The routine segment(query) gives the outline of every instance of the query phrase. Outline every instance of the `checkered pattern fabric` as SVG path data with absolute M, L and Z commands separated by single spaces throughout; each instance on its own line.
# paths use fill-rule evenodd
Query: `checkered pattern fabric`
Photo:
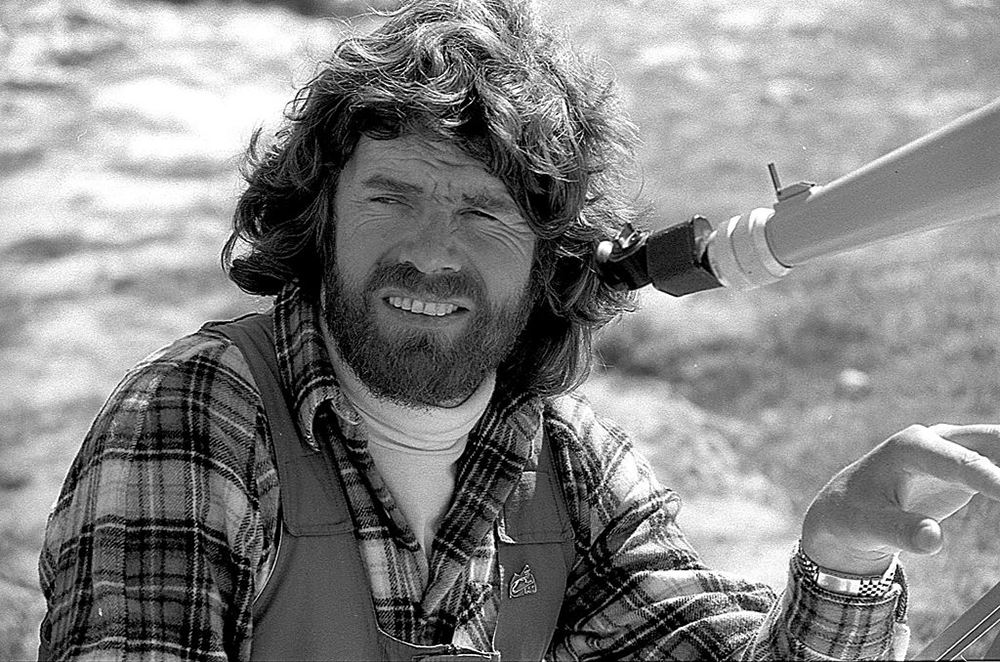
M 706 568 L 677 526 L 678 496 L 660 485 L 621 429 L 597 417 L 582 398 L 570 395 L 542 402 L 499 392 L 472 434 L 459 468 L 457 497 L 438 533 L 426 573 L 420 567 L 424 555 L 367 454 L 364 431 L 336 384 L 319 327 L 316 308 L 290 287 L 276 299 L 275 338 L 279 365 L 308 444 L 333 444 L 373 586 L 378 625 L 389 634 L 416 643 L 452 643 L 486 648 L 495 627 L 499 596 L 493 521 L 515 477 L 536 461 L 542 435 L 554 446 L 557 473 L 575 532 L 578 560 L 570 575 L 562 613 L 548 658 L 558 660 L 603 659 L 759 659 L 879 657 L 899 648 L 893 598 L 842 600 L 814 590 L 793 576 L 781 601 L 766 587 Z M 280 496 L 262 404 L 242 354 L 218 333 L 203 331 L 179 340 L 130 370 L 101 411 L 74 461 L 50 519 L 40 560 L 40 580 L 49 607 L 41 630 L 53 659 L 248 660 L 253 638 L 252 604 L 257 583 L 272 557 Z M 331 427 L 339 422 L 348 439 L 338 444 Z

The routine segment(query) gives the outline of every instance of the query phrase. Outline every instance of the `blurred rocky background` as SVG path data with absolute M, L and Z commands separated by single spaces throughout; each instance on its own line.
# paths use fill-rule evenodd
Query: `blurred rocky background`
M 240 294 L 223 276 L 218 259 L 240 183 L 236 173 L 241 152 L 255 127 L 274 128 L 284 107 L 343 30 L 369 28 L 360 11 L 393 3 L 329 0 L 151 2 L 136 0 L 5 0 L 0 9 L 0 660 L 33 657 L 43 605 L 34 571 L 46 515 L 90 422 L 124 371 L 151 351 L 211 319 L 225 318 L 269 303 Z M 603 366 L 585 387 L 599 409 L 630 428 L 664 480 L 685 498 L 681 522 L 712 564 L 781 586 L 800 516 L 812 495 L 835 470 L 908 423 L 1000 421 L 1000 226 L 988 223 L 942 230 L 802 266 L 779 284 L 748 293 L 708 292 L 676 300 L 657 292 L 643 293 L 640 311 L 605 331 L 599 347 Z M 552 0 L 543 9 L 581 47 L 592 51 L 616 72 L 645 140 L 635 184 L 637 193 L 655 202 L 659 227 L 702 213 L 717 222 L 773 202 L 765 164 L 775 160 L 785 180 L 829 181 L 1000 96 L 1000 7 L 995 0 L 928 0 L 918 3 L 833 0 Z M 1000 579 L 997 508 L 978 499 L 946 525 L 950 551 L 929 559 L 909 559 L 915 650 Z

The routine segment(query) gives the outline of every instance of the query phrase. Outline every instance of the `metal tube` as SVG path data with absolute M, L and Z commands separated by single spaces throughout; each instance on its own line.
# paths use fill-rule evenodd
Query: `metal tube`
M 764 230 L 768 246 L 779 263 L 791 267 L 817 257 L 832 255 L 887 239 L 954 224 L 1000 217 L 1000 98 L 982 108 L 968 114 L 939 130 L 914 141 L 824 186 L 813 186 L 809 191 L 778 203 Z
M 606 276 L 616 286 L 636 288 L 651 283 L 676 296 L 718 285 L 745 290 L 775 281 L 787 274 L 790 267 L 818 257 L 832 255 L 893 238 L 964 222 L 1000 218 L 1000 98 L 939 130 L 910 143 L 823 187 L 802 181 L 782 188 L 773 163 L 768 166 L 779 199 L 773 208 L 759 208 L 698 235 L 696 255 L 676 251 L 672 242 L 681 234 L 666 232 L 650 236 L 657 249 L 650 251 L 644 245 L 646 234 L 637 243 L 604 241 L 596 257 Z M 629 226 L 629 237 L 638 234 Z

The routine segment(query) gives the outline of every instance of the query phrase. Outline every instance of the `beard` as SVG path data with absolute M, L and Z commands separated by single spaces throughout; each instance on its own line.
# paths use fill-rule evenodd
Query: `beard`
M 518 297 L 494 303 L 487 299 L 485 283 L 477 276 L 462 271 L 430 276 L 407 264 L 378 265 L 363 284 L 345 280 L 335 264 L 327 270 L 323 309 L 327 324 L 341 357 L 374 395 L 410 407 L 453 406 L 466 400 L 503 362 L 517 343 L 535 302 L 534 271 Z M 374 293 L 388 285 L 419 293 L 422 298 L 437 299 L 465 296 L 474 302 L 472 316 L 459 336 L 452 338 L 432 330 L 390 327 L 377 319 L 373 305 L 381 305 Z

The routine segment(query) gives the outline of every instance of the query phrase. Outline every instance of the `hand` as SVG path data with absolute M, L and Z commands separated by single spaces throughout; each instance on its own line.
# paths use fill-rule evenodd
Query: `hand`
M 815 563 L 831 570 L 855 574 L 880 574 L 888 567 L 892 554 L 900 550 L 923 554 L 936 553 L 943 545 L 940 522 L 965 506 L 976 492 L 1000 501 L 1000 469 L 991 458 L 1000 458 L 1000 425 L 936 425 L 931 427 L 912 426 L 894 435 L 854 463 L 842 470 L 820 491 L 807 512 L 803 525 L 802 549 Z

